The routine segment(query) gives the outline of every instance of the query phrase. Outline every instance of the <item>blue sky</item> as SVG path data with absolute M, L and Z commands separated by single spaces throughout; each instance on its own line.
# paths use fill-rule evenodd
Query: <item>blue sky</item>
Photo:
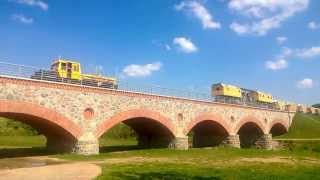
M 89 1 L 43 0 L 0 0 L 0 61 L 42 67 L 49 67 L 52 60 L 60 56 L 67 58 L 78 59 L 87 71 L 93 71 L 95 66 L 102 66 L 105 73 L 117 75 L 121 79 L 128 81 L 150 84 L 156 84 L 164 87 L 193 90 L 201 92 L 209 92 L 210 84 L 218 82 L 229 83 L 243 87 L 272 93 L 276 97 L 298 103 L 312 104 L 320 101 L 320 0 L 285 0 L 281 1 L 271 0 L 197 0 L 193 1 L 173 0 L 115 0 L 101 1 L 93 0 Z

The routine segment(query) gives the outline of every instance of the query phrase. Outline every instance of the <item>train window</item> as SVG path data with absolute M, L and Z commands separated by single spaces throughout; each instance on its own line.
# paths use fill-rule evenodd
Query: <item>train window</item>
M 52 71 L 57 71 L 58 65 L 58 63 L 56 63 L 52 65 L 51 68 Z
M 61 68 L 62 70 L 66 70 L 66 63 L 61 63 Z
M 78 64 L 77 66 L 76 64 L 73 68 L 74 71 L 78 72 L 79 70 Z

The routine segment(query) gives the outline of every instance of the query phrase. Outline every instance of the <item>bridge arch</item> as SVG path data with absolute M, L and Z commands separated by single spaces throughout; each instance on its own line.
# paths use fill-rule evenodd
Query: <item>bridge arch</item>
M 273 136 L 277 136 L 287 133 L 289 130 L 289 122 L 281 119 L 276 119 L 274 120 L 270 123 L 270 124 L 268 128 L 268 132 Z
M 235 131 L 239 136 L 240 142 L 240 146 L 246 148 L 250 147 L 255 146 L 258 140 L 267 132 L 266 129 L 261 120 L 258 119 L 253 116 L 246 116 L 239 121 L 236 126 Z
M 94 135 L 98 138 L 102 136 L 103 134 L 116 125 L 120 123 L 123 123 L 129 126 L 136 132 L 138 136 L 138 140 L 140 145 L 153 146 L 169 146 L 175 137 L 175 127 L 173 123 L 172 123 L 170 119 L 162 115 L 158 112 L 146 109 L 134 109 L 122 112 L 121 112 L 106 120 L 101 123 L 97 128 Z
M 183 132 L 187 135 L 192 136 L 192 146 L 195 147 L 200 147 L 215 146 L 220 145 L 225 138 L 230 135 L 230 127 L 222 117 L 218 115 L 211 113 L 206 113 L 198 116 L 193 119 L 188 125 Z
M 53 150 L 63 151 L 67 151 L 71 150 L 71 149 L 83 132 L 81 128 L 69 119 L 57 112 L 48 108 L 33 103 L 25 102 L 14 101 L 4 100 L 0 100 L 0 116 L 5 117 L 19 121 L 25 123 L 29 125 L 37 130 L 47 138 L 47 147 Z

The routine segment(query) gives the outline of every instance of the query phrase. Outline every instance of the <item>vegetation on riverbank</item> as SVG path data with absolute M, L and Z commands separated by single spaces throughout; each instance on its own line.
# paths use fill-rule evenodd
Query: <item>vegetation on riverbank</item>
M 320 139 L 320 116 L 318 115 L 305 114 L 301 113 L 297 113 L 294 118 L 291 126 L 288 133 L 281 136 L 275 138 L 286 139 Z

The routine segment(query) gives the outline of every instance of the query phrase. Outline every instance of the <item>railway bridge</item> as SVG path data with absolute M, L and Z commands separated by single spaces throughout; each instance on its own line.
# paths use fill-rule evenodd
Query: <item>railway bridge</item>
M 268 149 L 272 149 L 272 136 L 287 132 L 295 112 L 282 111 L 276 110 L 206 101 L 201 100 L 158 95 L 153 93 L 138 92 L 134 91 L 106 89 L 38 80 L 14 76 L 0 75 L 0 116 L 14 119 L 30 125 L 47 137 L 47 147 L 54 150 L 67 151 L 86 155 L 99 153 L 99 138 L 112 127 L 120 123 L 124 123 L 134 129 L 138 136 L 138 141 L 140 145 L 148 147 L 166 147 L 178 149 L 187 149 L 191 147 L 201 147 L 221 145 L 230 146 L 239 148 L 253 146 Z

